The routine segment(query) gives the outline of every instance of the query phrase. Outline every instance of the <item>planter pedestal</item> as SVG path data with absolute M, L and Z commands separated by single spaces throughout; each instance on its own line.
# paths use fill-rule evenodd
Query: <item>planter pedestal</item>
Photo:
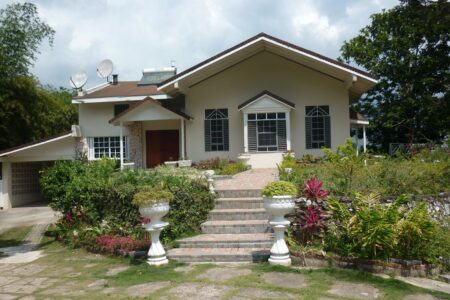
M 293 210 L 295 206 L 292 196 L 274 196 L 271 198 L 264 198 L 264 207 L 269 214 L 271 215 L 271 219 L 269 223 L 273 228 L 275 233 L 274 238 L 274 243 L 271 249 L 271 254 L 269 259 L 269 263 L 275 265 L 282 265 L 287 266 L 291 265 L 291 259 L 289 254 L 289 250 L 285 241 L 284 237 L 284 233 L 287 227 L 291 222 L 283 217 Z
M 151 246 L 148 253 L 147 263 L 152 266 L 157 266 L 167 264 L 168 260 L 166 256 L 166 252 L 163 246 L 160 241 L 159 237 L 161 232 L 164 227 L 169 224 L 166 222 L 161 222 L 160 224 L 153 226 L 146 226 L 146 230 L 150 232 L 151 238 Z
M 159 239 L 161 231 L 169 224 L 161 220 L 162 217 L 167 214 L 170 208 L 168 202 L 162 202 L 146 207 L 140 207 L 139 210 L 142 216 L 149 218 L 151 222 L 142 226 L 150 233 L 151 237 L 151 246 L 148 253 L 147 263 L 152 266 L 157 266 L 169 263 L 164 248 Z
M 270 251 L 271 253 L 269 259 L 269 263 L 275 265 L 282 265 L 287 266 L 291 265 L 291 259 L 289 254 L 289 250 L 285 241 L 284 236 L 285 231 L 290 223 L 289 221 L 279 222 L 272 221 L 268 223 L 273 227 L 274 231 L 274 237 L 275 241 Z

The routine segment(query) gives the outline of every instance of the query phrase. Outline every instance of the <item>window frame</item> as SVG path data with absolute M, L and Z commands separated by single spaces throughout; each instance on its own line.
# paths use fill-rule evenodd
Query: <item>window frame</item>
M 89 160 L 98 160 L 104 157 L 119 160 L 120 158 L 120 136 L 98 136 L 94 137 L 88 137 L 89 153 Z M 123 159 L 128 161 L 129 157 L 129 140 L 128 136 L 123 136 Z M 108 145 L 97 146 L 99 148 L 103 149 L 107 149 L 107 155 L 103 152 L 97 157 L 96 149 L 96 144 L 100 144 L 101 143 Z M 119 145 L 113 145 L 110 143 L 119 143 Z M 118 151 L 112 151 L 115 147 Z M 102 138 L 104 140 L 98 140 Z
M 287 130 L 287 124 L 288 120 L 287 115 L 288 112 L 280 111 L 272 111 L 270 112 L 253 112 L 247 114 L 247 123 L 255 122 L 256 134 L 256 152 L 274 152 L 287 151 L 285 150 L 280 150 L 278 121 L 285 121 L 285 127 Z M 275 134 L 275 145 L 260 145 L 260 134 Z M 264 126 L 264 122 L 273 122 L 273 126 L 270 126 L 275 128 L 275 132 L 260 132 L 260 127 L 259 122 L 263 122 L 263 127 L 267 127 Z M 269 114 L 275 114 L 275 118 L 269 118 Z M 261 115 L 265 115 L 264 119 Z
M 229 151 L 229 123 L 228 108 L 220 108 L 216 109 L 205 109 L 205 120 L 204 118 L 205 126 L 204 130 L 205 144 L 205 152 L 218 152 Z M 206 130 L 206 126 L 210 126 L 208 130 Z M 218 142 L 219 139 L 222 142 Z M 206 124 L 209 122 L 209 125 Z M 220 129 L 217 128 L 220 127 Z
M 330 149 L 331 145 L 331 124 L 330 105 L 311 105 L 309 106 L 305 106 L 305 127 L 306 149 L 321 149 L 325 147 Z M 308 132 L 308 123 L 309 121 L 310 132 Z M 307 140 L 309 136 L 310 141 Z M 328 136 L 326 135 L 328 130 Z

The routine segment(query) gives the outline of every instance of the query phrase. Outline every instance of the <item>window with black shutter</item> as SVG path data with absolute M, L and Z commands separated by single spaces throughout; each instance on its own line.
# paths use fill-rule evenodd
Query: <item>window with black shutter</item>
M 229 151 L 229 132 L 228 113 L 228 109 L 206 109 L 205 112 L 205 151 Z
M 319 149 L 323 147 L 331 148 L 331 138 L 330 121 L 329 106 L 306 106 L 305 113 L 306 145 L 306 149 Z
M 116 116 L 121 113 L 128 109 L 129 108 L 129 104 L 118 104 L 114 105 L 114 116 Z
M 278 151 L 283 151 L 287 150 L 286 133 L 286 113 L 282 112 L 273 112 L 269 113 L 258 113 L 248 114 L 247 118 L 248 138 L 248 145 L 249 151 L 263 152 Z

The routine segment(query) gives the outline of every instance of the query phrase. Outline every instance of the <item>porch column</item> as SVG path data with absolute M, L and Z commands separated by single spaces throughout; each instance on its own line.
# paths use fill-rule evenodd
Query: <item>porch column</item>
M 180 159 L 185 159 L 185 130 L 184 125 L 185 127 L 185 120 L 183 119 L 181 119 L 181 137 L 181 155 Z
M 364 124 L 363 126 L 363 150 L 365 154 L 366 150 L 367 142 L 366 139 L 366 128 Z
M 246 113 L 244 113 L 244 152 L 247 153 L 248 153 L 248 114 Z
M 287 151 L 290 151 L 291 149 L 291 134 L 290 119 L 290 115 L 291 111 L 288 111 L 286 114 L 286 143 Z
M 124 123 L 120 122 L 120 140 L 119 144 L 120 148 L 120 168 L 122 171 L 123 167 L 124 157 L 123 148 L 124 144 L 123 143 L 123 124 Z

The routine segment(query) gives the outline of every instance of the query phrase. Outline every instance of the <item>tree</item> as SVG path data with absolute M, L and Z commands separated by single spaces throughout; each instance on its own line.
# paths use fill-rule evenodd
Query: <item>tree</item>
M 361 29 L 359 35 L 343 43 L 340 60 L 360 65 L 379 78 L 378 84 L 370 91 L 361 97 L 355 108 L 371 117 L 370 133 L 372 142 L 386 149 L 391 142 L 404 142 L 408 143 L 441 141 L 450 131 L 450 100 L 449 96 L 450 54 L 450 3 L 444 0 L 435 1 L 423 0 L 402 0 L 399 5 L 371 16 L 371 24 Z
M 22 76 L 29 76 L 29 69 L 33 64 L 39 52 L 39 47 L 43 40 L 48 39 L 50 45 L 52 45 L 55 31 L 47 24 L 40 19 L 38 15 L 36 5 L 27 2 L 8 5 L 5 9 L 0 9 L 0 80 L 13 79 Z
M 51 46 L 55 31 L 39 18 L 35 4 L 28 3 L 18 3 L 9 5 L 4 9 L 0 9 L 0 149 L 16 146 L 20 144 L 60 133 L 71 128 L 70 125 L 75 123 L 77 118 L 76 108 L 70 104 L 71 94 L 65 89 L 56 90 L 52 88 L 40 86 L 38 80 L 32 77 L 29 70 L 37 58 L 40 45 L 46 38 Z
M 7 88 L 3 89 L 0 95 L 0 149 L 12 147 L 28 142 L 61 133 L 70 129 L 71 124 L 76 124 L 77 120 L 77 107 L 71 104 L 72 94 L 67 90 L 60 88 L 59 90 L 49 87 L 41 87 L 36 80 L 30 77 L 18 77 L 11 81 Z

